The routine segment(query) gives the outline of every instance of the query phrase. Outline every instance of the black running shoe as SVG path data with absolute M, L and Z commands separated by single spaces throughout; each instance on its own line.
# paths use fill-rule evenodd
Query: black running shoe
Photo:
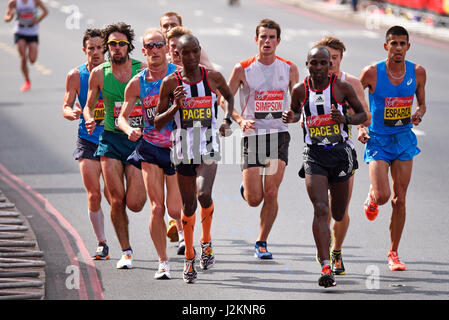
M 110 258 L 109 253 L 109 249 L 106 243 L 98 243 L 98 246 L 96 252 L 92 257 L 93 260 L 106 260 Z
M 332 258 L 331 262 L 332 266 L 332 270 L 335 275 L 345 275 L 345 270 L 341 253 L 335 254 L 336 253 L 332 253 Z
M 322 269 L 321 275 L 318 281 L 319 286 L 325 287 L 326 288 L 336 286 L 336 284 L 334 276 L 330 265 L 325 265 Z

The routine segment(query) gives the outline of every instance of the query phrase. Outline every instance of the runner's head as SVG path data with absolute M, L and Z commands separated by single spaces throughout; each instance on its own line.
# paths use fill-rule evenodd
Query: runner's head
M 406 29 L 400 26 L 393 26 L 387 30 L 385 39 L 384 48 L 387 52 L 388 57 L 387 58 L 388 60 L 399 63 L 404 61 L 406 53 L 410 47 L 408 31 Z
M 177 26 L 182 26 L 182 18 L 180 15 L 175 12 L 166 12 L 160 19 L 160 24 L 161 30 L 164 34 L 166 36 L 169 31 L 173 28 Z
M 319 82 L 323 81 L 328 78 L 329 70 L 332 63 L 330 59 L 330 52 L 326 47 L 322 46 L 317 46 L 310 49 L 308 53 L 306 65 L 309 71 L 311 78 L 315 81 Z
M 83 51 L 87 57 L 88 63 L 94 66 L 98 65 L 104 61 L 104 47 L 103 42 L 102 33 L 100 29 L 87 29 L 84 34 L 83 39 Z
M 167 63 L 166 55 L 168 51 L 168 48 L 164 34 L 158 29 L 150 29 L 145 32 L 143 39 L 143 47 L 142 52 L 147 58 L 148 65 L 156 67 Z
M 184 69 L 194 70 L 194 69 L 198 68 L 200 61 L 201 52 L 201 48 L 199 42 L 197 38 L 191 34 L 185 34 L 178 39 L 176 51 L 179 53 Z
M 281 30 L 279 24 L 272 20 L 268 19 L 264 19 L 259 22 L 256 28 L 256 33 L 255 40 L 258 46 L 259 54 L 262 55 L 270 55 L 275 53 L 276 48 L 280 42 L 280 38 Z
M 178 39 L 182 36 L 186 34 L 191 34 L 190 30 L 186 28 L 181 26 L 179 26 L 172 28 L 167 34 L 168 53 L 169 52 L 171 58 L 171 62 L 177 65 L 182 65 L 182 63 L 179 55 L 177 51 L 176 50 Z
M 109 57 L 111 61 L 116 64 L 122 64 L 126 62 L 129 58 L 129 54 L 134 48 L 132 43 L 134 39 L 135 34 L 131 26 L 122 22 L 117 23 L 109 25 L 103 30 L 103 40 L 105 45 L 104 52 L 108 52 Z
M 330 68 L 330 72 L 338 74 L 340 71 L 340 67 L 341 61 L 343 57 L 343 53 L 346 49 L 344 43 L 340 40 L 334 37 L 330 36 L 326 36 L 313 44 L 313 47 L 319 46 L 323 46 L 327 48 L 330 52 L 331 56 L 332 67 Z

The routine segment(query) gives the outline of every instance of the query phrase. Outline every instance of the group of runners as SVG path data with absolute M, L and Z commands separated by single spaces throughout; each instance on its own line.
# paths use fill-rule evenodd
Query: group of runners
M 407 30 L 399 26 L 391 27 L 386 33 L 385 41 L 386 59 L 364 68 L 359 79 L 339 69 L 346 47 L 340 39 L 328 36 L 316 42 L 308 52 L 306 64 L 309 74 L 301 83 L 297 64 L 276 55 L 276 49 L 281 40 L 281 28 L 274 20 L 264 19 L 258 23 L 254 40 L 257 47 L 257 54 L 236 64 L 228 81 L 214 67 L 200 43 L 190 30 L 182 26 L 182 18 L 173 11 L 161 16 L 159 28 L 149 29 L 143 35 L 142 51 L 145 61 L 134 60 L 129 54 L 134 50 L 135 33 L 130 25 L 122 22 L 109 25 L 103 29 L 86 29 L 82 42 L 87 61 L 68 72 L 62 115 L 69 120 L 80 120 L 74 157 L 78 160 L 81 174 L 88 197 L 88 212 L 98 243 L 93 259 L 110 259 L 104 227 L 104 216 L 101 206 L 101 175 L 104 181 L 104 195 L 110 206 L 110 217 L 123 254 L 115 267 L 119 269 L 132 269 L 133 253 L 129 237 L 127 209 L 136 212 L 142 211 L 148 197 L 151 209 L 149 231 L 160 261 L 155 279 L 171 279 L 166 237 L 178 242 L 178 254 L 185 256 L 183 280 L 193 284 L 197 278 L 195 262 L 199 258 L 200 269 L 207 270 L 215 264 L 211 232 L 214 211 L 213 186 L 220 157 L 219 136 L 227 137 L 232 133 L 231 125 L 234 121 L 242 131 L 241 151 L 242 184 L 239 192 L 250 207 L 261 206 L 259 233 L 254 246 L 254 256 L 259 259 L 273 259 L 273 254 L 268 250 L 267 241 L 278 212 L 278 192 L 287 165 L 290 139 L 288 123 L 300 122 L 304 136 L 303 164 L 299 171 L 313 206 L 314 215 L 312 229 L 317 251 L 316 258 L 322 267 L 318 282 L 323 287 L 336 286 L 334 275 L 346 274 L 341 251 L 349 223 L 348 209 L 353 187 L 354 174 L 359 165 L 350 128 L 357 125 L 359 141 L 365 144 L 364 161 L 369 164 L 370 187 L 364 208 L 368 220 L 375 220 L 380 207 L 391 198 L 390 245 L 387 264 L 392 271 L 406 270 L 397 253 L 406 216 L 406 192 L 410 181 L 414 155 L 419 153 L 416 137 L 411 129 L 420 123 L 426 111 L 425 98 L 425 68 L 404 59 L 410 44 Z M 200 253 L 194 249 L 194 231 L 197 211 L 201 217 Z M 241 98 L 241 113 L 234 108 L 234 97 L 238 90 Z M 17 10 L 26 0 L 12 1 Z M 165 221 L 165 210 L 171 218 L 168 227 Z M 369 88 L 369 106 L 366 101 L 364 91 Z M 22 35 L 16 34 L 20 52 Z M 225 115 L 219 120 L 219 105 Z M 412 112 L 415 94 L 418 100 Z M 27 0 L 39 6 L 40 1 Z

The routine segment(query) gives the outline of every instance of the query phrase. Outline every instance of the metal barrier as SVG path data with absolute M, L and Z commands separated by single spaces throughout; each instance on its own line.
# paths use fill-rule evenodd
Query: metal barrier
M 15 204 L 9 202 L 5 195 L 0 191 L 0 300 L 13 300 L 44 299 L 45 295 L 45 273 L 44 268 L 46 264 L 43 259 L 44 253 L 40 251 L 35 237 L 26 220 L 15 207 Z

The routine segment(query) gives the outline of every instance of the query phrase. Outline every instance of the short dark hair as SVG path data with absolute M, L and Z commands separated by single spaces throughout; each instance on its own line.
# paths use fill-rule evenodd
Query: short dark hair
M 109 37 L 112 33 L 117 32 L 123 34 L 127 37 L 128 42 L 130 42 L 130 45 L 128 45 L 128 55 L 134 48 L 134 47 L 132 43 L 134 39 L 135 35 L 135 34 L 131 26 L 123 22 L 117 22 L 119 23 L 111 24 L 109 25 L 102 30 L 103 38 L 104 46 L 105 44 L 104 52 L 105 54 L 108 50 L 107 43 Z
M 89 29 L 91 28 L 87 29 L 86 30 L 83 37 L 83 47 L 86 48 L 86 44 L 88 40 L 95 37 L 99 37 L 102 38 L 102 31 L 99 29 Z
M 407 43 L 409 40 L 409 35 L 407 31 L 404 27 L 400 26 L 393 26 L 387 30 L 385 38 L 385 40 L 387 43 L 390 36 L 390 35 L 399 36 L 406 36 L 407 38 Z
M 257 38 L 259 34 L 259 29 L 262 27 L 271 29 L 275 29 L 277 32 L 277 37 L 279 40 L 281 33 L 280 25 L 274 21 L 269 19 L 264 19 L 260 21 L 256 28 L 256 34 Z

